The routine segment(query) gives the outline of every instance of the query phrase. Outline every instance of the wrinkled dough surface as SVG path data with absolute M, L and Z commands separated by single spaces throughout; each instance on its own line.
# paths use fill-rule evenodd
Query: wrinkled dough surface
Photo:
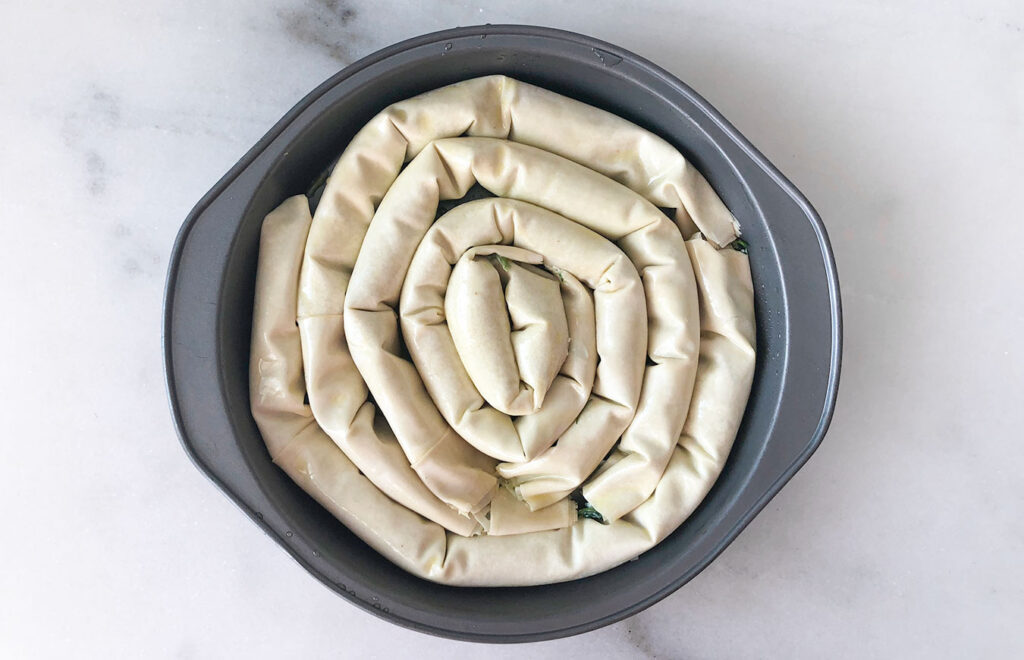
M 746 255 L 723 247 L 736 236 L 736 223 L 703 178 L 667 142 L 613 115 L 506 77 L 494 76 L 449 86 L 388 107 L 357 134 L 336 164 L 313 217 L 305 197 L 290 198 L 264 220 L 257 280 L 250 377 L 253 412 L 274 461 L 310 494 L 374 548 L 407 570 L 428 579 L 458 585 L 527 585 L 572 579 L 608 569 L 648 549 L 674 530 L 702 500 L 723 466 L 746 405 L 754 364 L 753 290 Z M 461 198 L 476 183 L 497 197 L 459 205 L 435 221 L 439 202 Z M 572 495 L 579 488 L 606 523 L 578 518 Z
M 559 371 L 537 412 L 514 419 L 487 404 L 470 375 L 473 368 L 491 371 L 494 362 L 484 350 L 474 351 L 458 349 L 458 329 L 451 329 L 449 307 L 474 310 L 461 289 L 449 284 L 453 264 L 479 255 L 500 254 L 508 261 L 511 276 L 518 264 L 544 264 L 543 256 L 521 248 L 486 244 L 515 241 L 515 209 L 547 216 L 568 223 L 539 208 L 510 200 L 484 200 L 460 205 L 438 220 L 428 231 L 418 248 L 402 290 L 401 305 L 402 333 L 408 349 L 437 408 L 458 433 L 483 452 L 502 460 L 521 461 L 546 450 L 577 417 L 592 392 L 597 356 L 593 299 L 582 283 L 568 271 L 557 271 L 561 308 L 568 331 L 562 350 L 553 341 L 555 354 L 563 356 Z M 493 325 L 466 333 L 465 343 L 491 332 L 485 343 L 504 341 L 507 325 L 495 329 Z M 589 238 L 603 240 L 595 234 L 584 234 Z
M 452 271 L 449 287 L 444 299 L 445 316 L 462 363 L 467 369 L 475 387 L 490 405 L 508 415 L 532 415 L 540 409 L 547 391 L 568 354 L 568 324 L 558 281 L 525 264 L 542 262 L 542 258 L 528 251 L 520 251 L 501 246 L 482 246 L 464 253 Z M 521 266 L 517 259 L 529 260 Z M 494 255 L 497 259 L 480 258 Z

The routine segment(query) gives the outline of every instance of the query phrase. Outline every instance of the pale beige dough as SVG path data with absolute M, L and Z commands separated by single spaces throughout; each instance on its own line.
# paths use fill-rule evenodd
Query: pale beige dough
M 489 375 L 502 368 L 501 378 L 507 381 L 518 380 L 517 364 L 495 364 L 493 345 L 505 343 L 512 354 L 509 324 L 503 309 L 498 309 L 498 321 L 465 331 L 464 343 L 474 343 L 471 349 L 460 350 L 457 346 L 458 323 L 449 333 L 447 306 L 475 312 L 479 307 L 505 307 L 504 294 L 471 299 L 470 283 L 453 286 L 449 284 L 454 259 L 462 263 L 479 255 L 498 253 L 509 261 L 509 286 L 524 263 L 543 264 L 544 258 L 535 252 L 507 246 L 487 246 L 489 242 L 512 240 L 511 201 L 462 204 L 438 220 L 429 230 L 418 248 L 402 290 L 401 305 L 402 334 L 408 349 L 438 410 L 460 435 L 483 452 L 502 460 L 523 461 L 545 451 L 578 416 L 592 391 L 597 357 L 593 300 L 589 291 L 570 273 L 561 270 L 553 285 L 559 293 L 558 310 L 549 310 L 549 314 L 562 313 L 566 327 L 565 340 L 556 332 L 565 350 L 554 349 L 555 355 L 564 355 L 559 370 L 537 411 L 514 419 L 489 406 L 468 372 L 474 367 Z M 515 298 L 509 296 L 509 315 L 522 314 Z M 507 210 L 499 216 L 494 215 L 499 208 Z
M 754 371 L 753 287 L 746 255 L 725 247 L 736 235 L 736 223 L 705 180 L 667 142 L 619 118 L 533 86 L 495 75 L 451 86 L 390 106 L 356 135 L 335 166 L 313 218 L 305 197 L 289 198 L 263 222 L 254 318 L 251 378 L 253 412 L 273 459 L 303 488 L 377 550 L 414 574 L 457 585 L 524 585 L 567 580 L 605 570 L 645 551 L 674 530 L 702 500 L 723 466 L 744 410 Z M 475 182 L 498 197 L 459 205 L 435 222 L 438 202 L 462 197 Z M 576 505 L 568 496 L 581 485 L 583 494 L 607 521 L 576 520 Z M 674 223 L 656 207 L 674 209 Z

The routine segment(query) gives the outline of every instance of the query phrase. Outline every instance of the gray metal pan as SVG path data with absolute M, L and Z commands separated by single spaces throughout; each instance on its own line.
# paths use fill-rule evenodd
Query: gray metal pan
M 168 393 L 178 433 L 189 456 L 238 506 L 312 575 L 356 605 L 406 627 L 458 639 L 495 642 L 533 641 L 577 634 L 627 617 L 667 596 L 701 571 L 726 547 L 808 459 L 824 437 L 835 403 L 840 368 L 842 327 L 837 274 L 825 229 L 810 203 L 710 105 L 672 75 L 626 50 L 585 36 L 546 28 L 496 25 L 460 28 L 418 37 L 384 49 L 344 69 L 297 104 L 201 199 L 184 223 L 175 243 L 166 283 L 163 336 Z M 260 225 L 264 215 L 286 197 L 304 190 L 341 151 L 358 128 L 389 103 L 460 80 L 493 73 L 507 74 L 607 109 L 651 130 L 673 143 L 704 173 L 742 224 L 753 272 L 758 326 L 758 359 L 751 398 L 731 456 L 719 480 L 697 511 L 669 538 L 634 561 L 587 579 L 530 588 L 455 588 L 430 583 L 402 571 L 369 548 L 305 494 L 271 462 L 250 412 L 247 380 L 253 292 Z

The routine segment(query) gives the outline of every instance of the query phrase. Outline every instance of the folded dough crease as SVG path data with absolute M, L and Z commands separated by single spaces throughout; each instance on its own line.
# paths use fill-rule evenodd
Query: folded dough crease
M 738 234 L 734 219 L 702 176 L 668 142 L 614 115 L 507 77 L 491 76 L 444 87 L 386 108 L 357 133 L 334 167 L 314 214 L 305 196 L 290 197 L 263 221 L 257 277 L 250 373 L 252 410 L 271 457 L 295 482 L 376 550 L 410 572 L 434 581 L 465 586 L 531 585 L 568 580 L 606 570 L 645 551 L 674 531 L 701 502 L 724 465 L 747 403 L 754 363 L 753 289 L 746 255 L 726 247 Z M 462 199 L 475 184 L 495 197 L 462 203 L 437 218 L 440 202 Z M 582 502 L 602 520 L 576 513 Z

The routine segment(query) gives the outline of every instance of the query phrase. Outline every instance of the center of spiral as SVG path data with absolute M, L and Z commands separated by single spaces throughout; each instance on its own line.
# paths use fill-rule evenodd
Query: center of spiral
M 452 271 L 445 298 L 445 313 L 451 335 L 462 362 L 473 383 L 486 402 L 497 410 L 513 416 L 528 415 L 540 410 L 547 392 L 568 354 L 568 325 L 558 278 L 541 268 L 543 257 L 531 251 L 511 246 L 490 245 L 472 248 L 464 252 Z

